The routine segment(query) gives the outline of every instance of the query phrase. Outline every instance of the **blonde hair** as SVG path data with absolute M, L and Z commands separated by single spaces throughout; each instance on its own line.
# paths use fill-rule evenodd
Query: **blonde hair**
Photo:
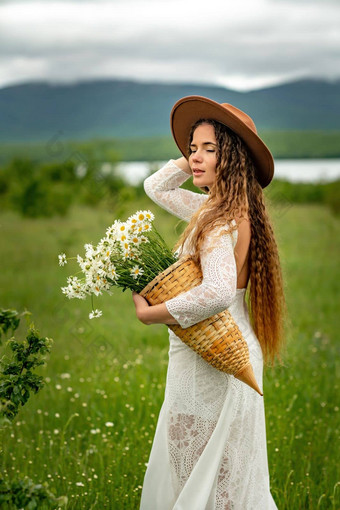
M 187 149 L 187 158 L 189 158 L 193 134 L 198 125 L 206 123 L 214 127 L 217 144 L 216 178 L 209 191 L 208 199 L 193 216 L 173 250 L 182 249 L 185 241 L 189 243 L 196 263 L 200 264 L 200 251 L 205 235 L 215 227 L 228 224 L 230 233 L 236 229 L 242 218 L 248 216 L 251 227 L 251 237 L 249 249 L 250 291 L 250 315 L 252 326 L 261 346 L 265 362 L 274 362 L 276 357 L 281 361 L 280 352 L 284 342 L 284 318 L 286 307 L 283 286 L 283 282 L 278 250 L 270 220 L 266 210 L 264 193 L 256 177 L 255 167 L 245 145 L 238 135 L 225 126 L 211 119 L 200 119 L 191 128 Z M 233 227 L 230 223 L 233 219 L 237 222 Z

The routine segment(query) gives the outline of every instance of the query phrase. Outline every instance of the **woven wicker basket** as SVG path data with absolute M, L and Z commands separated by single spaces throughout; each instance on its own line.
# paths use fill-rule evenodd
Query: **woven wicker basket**
M 167 325 L 181 340 L 215 368 L 223 372 L 230 374 L 247 384 L 261 395 L 263 395 L 256 381 L 249 358 L 249 352 L 247 344 L 240 330 L 229 311 L 226 310 L 185 329 L 178 325 Z M 151 305 L 159 304 L 193 288 L 202 282 L 202 274 L 200 269 L 189 256 L 176 262 L 151 281 L 140 293 Z

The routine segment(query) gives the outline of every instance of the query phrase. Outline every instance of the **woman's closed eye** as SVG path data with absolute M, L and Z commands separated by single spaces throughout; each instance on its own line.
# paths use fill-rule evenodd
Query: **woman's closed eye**
M 215 149 L 206 149 L 207 153 L 208 152 L 214 153 L 215 151 Z M 191 154 L 196 152 L 196 150 L 192 149 L 190 149 L 190 152 Z

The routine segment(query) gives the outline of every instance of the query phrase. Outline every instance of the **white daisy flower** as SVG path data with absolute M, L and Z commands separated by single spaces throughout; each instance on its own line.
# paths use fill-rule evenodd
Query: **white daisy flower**
M 100 281 L 98 282 L 91 287 L 91 291 L 97 296 L 102 295 L 101 283 Z
M 71 286 L 66 286 L 68 287 L 61 287 L 62 293 L 65 294 L 70 300 L 73 296 L 73 290 Z
M 128 218 L 127 223 L 131 226 L 133 226 L 137 224 L 138 222 L 137 213 L 133 215 Z
M 62 287 L 61 289 L 64 294 L 70 299 L 72 298 L 85 299 L 86 295 L 85 288 L 83 284 L 69 283 L 70 284 L 66 287 Z
M 117 274 L 115 266 L 112 263 L 108 268 L 107 273 L 109 277 L 113 280 L 117 280 L 119 277 L 119 275 Z
M 98 243 L 98 252 L 103 259 L 108 258 L 112 254 L 114 246 L 114 243 L 107 241 L 109 240 L 103 239 Z
M 135 279 L 136 279 L 144 273 L 144 270 L 138 266 L 134 266 L 130 272 L 130 273 L 134 280 Z
M 127 236 L 127 232 L 125 231 L 118 233 L 118 237 L 119 241 L 123 243 L 123 242 L 127 242 L 128 238 Z
M 84 260 L 78 253 L 77 257 L 77 261 L 82 270 L 84 270 L 85 265 L 86 261 L 86 259 Z
M 88 258 L 93 256 L 95 252 L 95 250 L 92 244 L 90 243 L 88 243 L 84 245 L 84 248 L 86 253 L 86 257 L 88 257 Z
M 93 272 L 94 273 L 99 273 L 103 268 L 104 264 L 102 260 L 98 259 L 94 259 L 94 260 L 89 261 L 90 267 L 89 271 Z
M 138 246 L 138 245 L 142 243 L 141 242 L 140 238 L 136 235 L 130 238 L 130 241 L 133 245 Z
M 109 290 L 111 285 L 110 284 L 106 278 L 102 278 L 101 283 L 103 289 L 107 291 L 108 290 Z
M 145 211 L 145 215 L 147 219 L 148 220 L 152 222 L 153 220 L 154 222 L 154 218 L 155 218 L 153 213 L 149 210 L 147 211 Z
M 120 235 L 123 233 L 125 233 L 125 235 L 128 231 L 128 225 L 126 223 L 122 222 L 118 222 L 116 227 L 117 229 L 117 234 Z
M 145 221 L 146 217 L 146 211 L 138 211 L 136 214 L 137 219 L 141 222 L 141 221 Z
M 98 318 L 101 316 L 102 316 L 102 311 L 101 311 L 97 309 L 93 311 L 89 314 L 89 319 Z
M 128 241 L 123 241 L 125 242 L 121 242 L 121 248 L 123 251 L 124 252 L 129 252 L 130 250 L 130 245 Z
M 65 253 L 61 253 L 63 254 L 58 255 L 59 263 L 60 266 L 65 266 L 63 265 L 67 264 L 66 254 Z
M 117 230 L 117 220 L 116 220 L 113 225 L 112 225 L 106 229 L 106 237 L 111 240 L 115 239 L 116 238 Z

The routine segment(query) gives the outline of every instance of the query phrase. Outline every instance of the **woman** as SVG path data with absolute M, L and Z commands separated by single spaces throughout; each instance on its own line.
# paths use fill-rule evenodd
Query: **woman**
M 178 101 L 171 111 L 171 126 L 174 139 L 184 156 L 167 164 L 145 180 L 145 191 L 153 201 L 171 213 L 189 223 L 176 246 L 179 256 L 189 254 L 201 265 L 203 279 L 200 285 L 162 304 L 151 306 L 139 294 L 133 294 L 137 317 L 144 323 L 180 324 L 184 329 L 228 308 L 246 340 L 256 379 L 262 391 L 263 362 L 274 361 L 279 356 L 283 335 L 284 298 L 279 256 L 272 229 L 266 210 L 262 190 L 272 180 L 274 167 L 272 155 L 257 134 L 253 120 L 240 110 L 226 103 L 220 104 L 201 96 L 189 96 Z M 169 362 L 164 402 L 159 417 L 142 492 L 141 510 L 269 510 L 277 508 L 270 492 L 266 442 L 264 399 L 247 385 L 231 376 L 215 369 L 187 346 L 170 330 Z M 206 193 L 194 193 L 179 187 L 192 175 L 194 185 Z M 250 283 L 250 314 L 244 295 Z

